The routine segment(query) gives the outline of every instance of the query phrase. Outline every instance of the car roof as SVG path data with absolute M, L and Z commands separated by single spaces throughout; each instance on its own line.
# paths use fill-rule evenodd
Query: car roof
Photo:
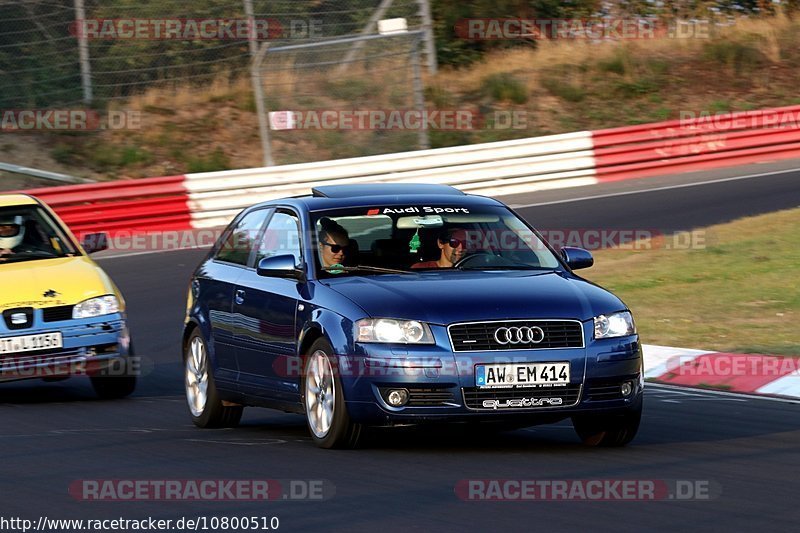
M 317 211 L 331 209 L 340 209 L 352 207 L 408 205 L 406 206 L 433 205 L 472 206 L 487 205 L 497 206 L 504 204 L 491 198 L 467 194 L 452 187 L 441 185 L 406 183 L 408 184 L 388 184 L 341 185 L 317 187 L 311 190 L 313 194 L 268 201 L 257 205 L 261 207 L 273 205 L 289 205 L 305 211 Z
M 465 196 L 463 192 L 451 186 L 436 184 L 406 183 L 368 183 L 363 184 L 325 185 L 312 188 L 312 196 L 316 197 L 339 198 L 350 198 L 362 196 L 375 196 L 420 194 Z
M 0 207 L 9 207 L 31 205 L 37 205 L 40 203 L 34 198 L 25 194 L 0 194 Z

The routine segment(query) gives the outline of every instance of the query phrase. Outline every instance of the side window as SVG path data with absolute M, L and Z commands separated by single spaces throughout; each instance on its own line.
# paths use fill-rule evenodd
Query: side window
M 228 235 L 218 250 L 215 258 L 218 260 L 239 265 L 247 265 L 248 258 L 265 220 L 270 211 L 269 209 L 261 209 L 249 213 L 242 218 Z
M 263 258 L 272 256 L 290 254 L 295 257 L 295 264 L 299 265 L 302 260 L 299 225 L 299 220 L 295 215 L 283 212 L 277 212 L 271 219 L 269 224 L 257 249 L 256 258 L 256 264 Z

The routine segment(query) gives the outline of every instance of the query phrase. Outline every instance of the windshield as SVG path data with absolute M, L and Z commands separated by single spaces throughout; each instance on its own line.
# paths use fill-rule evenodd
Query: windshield
M 531 229 L 511 211 L 501 206 L 415 205 L 389 206 L 378 205 L 312 213 L 312 220 L 316 233 L 317 265 L 322 277 L 434 271 L 481 270 L 552 270 L 560 267 L 560 263 L 551 251 Z
M 33 205 L 6 207 L 0 208 L 0 265 L 9 263 L 78 255 L 78 252 L 64 232 L 46 211 L 39 206 Z

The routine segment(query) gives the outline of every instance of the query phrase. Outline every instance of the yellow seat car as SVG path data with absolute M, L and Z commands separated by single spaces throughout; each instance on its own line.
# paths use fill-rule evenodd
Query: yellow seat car
M 87 254 L 107 248 L 105 234 L 88 234 L 81 245 L 52 210 L 36 198 L 22 194 L 0 194 L 0 350 L 0 381 L 40 378 L 48 380 L 58 380 L 77 375 L 89 377 L 96 393 L 103 398 L 117 398 L 132 394 L 136 384 L 136 370 L 122 295 L 109 277 Z

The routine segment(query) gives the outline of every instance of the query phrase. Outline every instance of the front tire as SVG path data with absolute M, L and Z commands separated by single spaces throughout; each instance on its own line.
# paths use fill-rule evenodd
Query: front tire
M 129 355 L 122 359 L 122 367 L 123 371 L 118 375 L 110 368 L 103 369 L 98 374 L 90 376 L 90 380 L 92 387 L 99 398 L 104 400 L 113 399 L 118 399 L 126 397 L 133 393 L 136 387 L 137 378 L 132 368 L 131 360 L 134 355 L 133 345 L 131 345 L 129 351 Z
M 302 383 L 304 409 L 311 438 L 319 448 L 357 448 L 361 438 L 363 429 L 362 425 L 352 422 L 346 408 L 341 381 L 337 376 L 332 346 L 324 339 L 319 339 L 313 343 L 305 360 L 305 366 Z
M 198 330 L 195 330 L 190 337 L 184 350 L 185 376 L 185 387 L 188 407 L 194 424 L 199 427 L 206 428 L 234 427 L 238 425 L 243 412 L 243 406 L 225 406 L 219 397 L 210 367 L 206 342 Z
M 621 415 L 605 415 L 597 416 L 587 415 L 577 416 L 572 418 L 574 428 L 579 437 L 585 445 L 593 447 L 623 447 L 633 440 L 639 430 L 642 412 L 641 400 L 638 406 Z

